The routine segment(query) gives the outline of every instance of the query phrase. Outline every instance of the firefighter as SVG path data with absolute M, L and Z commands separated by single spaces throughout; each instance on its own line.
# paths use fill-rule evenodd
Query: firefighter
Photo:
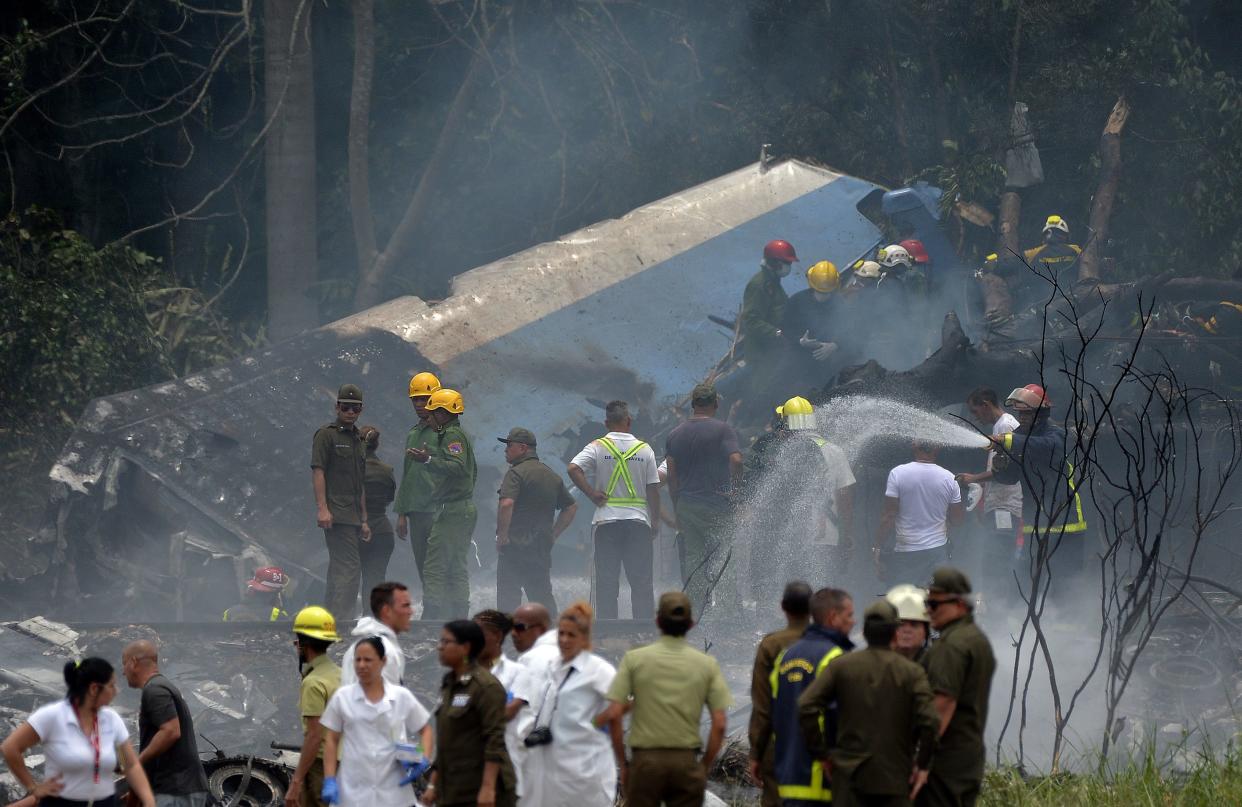
M 745 289 L 740 319 L 740 335 L 743 341 L 746 364 L 750 369 L 749 387 L 752 391 L 746 403 L 746 409 L 753 417 L 775 403 L 767 391 L 773 388 L 787 347 L 787 341 L 784 326 L 788 296 L 780 281 L 789 274 L 793 264 L 799 260 L 793 246 L 787 240 L 771 240 L 765 245 L 759 270 L 748 283 Z
M 242 602 L 228 608 L 223 614 L 223 621 L 228 622 L 263 621 L 273 622 L 289 619 L 289 614 L 283 610 L 282 594 L 289 585 L 290 579 L 279 567 L 263 567 L 255 571 L 252 579 L 247 582 Z
M 926 655 L 930 631 L 930 618 L 926 607 L 927 591 L 911 584 L 900 584 L 891 588 L 885 595 L 885 599 L 895 607 L 900 621 L 896 629 L 893 647 L 900 654 L 917 663 L 922 663 Z
M 1006 400 L 1006 405 L 1017 417 L 1020 427 L 1013 432 L 989 437 L 999 453 L 993 462 L 993 479 L 1003 484 L 1021 483 L 1023 487 L 1023 532 L 1026 551 L 1041 554 L 1056 561 L 1054 568 L 1069 577 L 1081 572 L 1084 552 L 1083 540 L 1087 525 L 1080 495 L 1077 491 L 1073 467 L 1066 455 L 1066 431 L 1051 420 L 1052 401 L 1040 385 L 1030 384 L 1013 390 Z M 1031 537 L 1042 543 L 1032 544 Z
M 434 507 L 432 503 L 433 481 L 425 465 L 418 463 L 407 453 L 404 462 L 404 469 L 394 508 L 398 516 L 395 534 L 403 540 L 408 536 L 421 583 L 431 529 L 434 518 Z M 431 372 L 420 372 L 411 378 L 408 390 L 410 401 L 419 419 L 407 434 L 406 449 L 417 448 L 434 439 L 435 430 L 426 408 L 430 395 L 442 388 L 439 379 Z
M 324 779 L 323 756 L 324 730 L 319 721 L 340 684 L 341 670 L 328 654 L 329 645 L 340 640 L 332 614 L 318 606 L 309 606 L 298 612 L 293 626 L 301 676 L 299 707 L 304 735 L 299 761 L 290 781 L 283 807 L 326 807 L 321 795 Z
M 812 596 L 810 610 L 813 621 L 802 637 L 778 656 L 771 675 L 772 700 L 771 719 L 775 742 L 775 774 L 784 807 L 798 807 L 832 802 L 832 794 L 829 777 L 820 760 L 812 757 L 801 732 L 799 720 L 799 698 L 831 662 L 854 648 L 848 634 L 854 627 L 853 601 L 847 593 L 838 589 L 821 589 Z M 823 731 L 830 746 L 836 739 L 836 707 L 827 709 Z
M 1043 229 L 1043 244 L 1024 251 L 1025 261 L 1043 277 L 1050 278 L 1056 277 L 1060 281 L 1065 270 L 1076 267 L 1082 248 L 1075 244 L 1069 242 L 1070 230 L 1067 221 L 1059 215 L 1054 214 L 1048 217 Z
M 477 470 L 472 445 L 458 419 L 464 411 L 464 400 L 458 391 L 441 388 L 430 395 L 426 408 L 435 429 L 434 438 L 406 452 L 415 462 L 424 464 L 434 483 L 432 501 L 436 509 L 424 567 L 424 611 L 421 619 L 441 619 L 469 615 L 469 588 L 467 558 L 477 517 L 473 496 Z
M 836 309 L 835 294 L 840 287 L 840 275 L 835 265 L 829 261 L 821 261 L 808 268 L 806 275 L 808 288 L 793 295 L 790 299 L 786 308 L 784 332 L 796 337 L 799 348 L 795 370 L 823 375 L 823 370 L 815 368 L 817 363 L 821 365 L 830 360 L 839 348 L 833 338 L 834 313 Z

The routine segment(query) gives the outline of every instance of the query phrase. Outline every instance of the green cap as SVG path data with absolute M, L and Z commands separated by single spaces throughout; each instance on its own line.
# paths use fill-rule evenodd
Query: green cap
M 664 619 L 678 621 L 684 621 L 692 619 L 692 607 L 690 598 L 683 592 L 679 591 L 664 592 L 660 597 L 658 607 L 658 616 Z
M 960 569 L 946 566 L 935 569 L 932 580 L 928 586 L 929 591 L 938 593 L 962 595 L 970 594 L 972 590 L 969 579 Z
M 533 448 L 537 445 L 536 439 L 533 432 L 525 428 L 519 427 L 513 427 L 508 434 L 508 436 L 503 438 L 497 438 L 500 442 L 508 444 L 513 443 L 523 444 Z
M 344 384 L 339 389 L 337 397 L 337 402 L 362 403 L 362 390 L 355 384 Z
M 875 601 L 867 607 L 864 613 L 864 621 L 868 622 L 897 625 L 900 622 L 897 608 L 885 599 L 880 599 Z
M 691 404 L 702 406 L 717 403 L 718 399 L 718 395 L 714 386 L 710 384 L 700 384 L 695 386 L 691 394 Z

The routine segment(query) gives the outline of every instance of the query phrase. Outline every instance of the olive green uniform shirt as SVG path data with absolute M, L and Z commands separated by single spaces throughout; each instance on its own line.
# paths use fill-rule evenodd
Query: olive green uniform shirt
M 477 477 L 477 469 L 472 444 L 457 420 L 453 420 L 438 431 L 434 443 L 429 442 L 430 461 L 424 465 L 434 483 L 432 502 L 436 505 L 471 499 Z
M 809 619 L 805 618 L 790 627 L 764 635 L 757 649 L 752 674 L 751 698 L 752 708 L 749 726 L 750 758 L 762 760 L 772 740 L 773 729 L 771 719 L 772 691 L 770 677 L 777 657 L 802 636 L 809 624 Z
M 498 490 L 500 499 L 513 499 L 515 503 L 509 530 L 509 540 L 511 545 L 531 547 L 541 550 L 550 550 L 553 543 L 553 526 L 556 512 L 567 508 L 575 502 L 560 476 L 539 460 L 533 451 L 509 467 Z
M 995 669 L 995 661 L 989 641 L 975 624 L 972 616 L 968 614 L 943 628 L 939 639 L 928 651 L 925 662 L 928 677 L 934 693 L 948 695 L 956 700 L 955 711 L 940 741 L 935 764 L 935 774 L 942 779 L 982 780 L 985 759 L 984 730 L 986 722 L 991 682 Z
M 799 721 L 806 746 L 814 759 L 824 759 L 829 753 L 821 722 L 825 710 L 835 702 L 837 710 L 836 744 L 830 751 L 836 775 L 845 775 L 853 791 L 873 795 L 906 795 L 917 749 L 919 767 L 927 769 L 939 724 L 925 670 L 889 648 L 869 648 L 840 657 L 825 667 L 799 699 Z M 834 792 L 840 786 L 834 781 Z
M 340 667 L 326 654 L 322 654 L 308 664 L 302 678 L 299 700 L 299 706 L 304 733 L 307 729 L 307 718 L 320 718 L 326 709 L 327 704 L 340 685 L 341 675 Z M 322 742 L 317 754 L 322 759 L 323 749 Z
M 475 804 L 482 781 L 485 762 L 497 762 L 500 767 L 496 783 L 496 805 L 512 805 L 515 801 L 515 775 L 505 744 L 506 721 L 505 717 L 506 693 L 504 688 L 492 674 L 480 666 L 474 665 L 459 678 L 451 671 L 443 677 L 440 702 L 436 710 L 436 767 L 438 771 L 437 792 L 438 804 Z
M 661 636 L 656 642 L 627 652 L 623 658 L 607 695 L 609 701 L 624 703 L 633 698 L 629 744 L 633 749 L 698 749 L 702 745 L 699 728 L 704 705 L 711 711 L 723 710 L 732 704 L 732 697 L 718 664 L 714 658 L 691 647 L 684 638 Z
M 744 292 L 740 332 L 745 341 L 745 350 L 753 358 L 776 349 L 780 346 L 781 338 L 777 333 L 785 319 L 785 313 L 788 297 L 778 277 L 770 270 L 762 269 L 748 283 Z
M 321 468 L 324 472 L 327 504 L 335 525 L 362 526 L 361 512 L 364 487 L 366 450 L 356 426 L 347 426 L 334 422 L 321 427 L 314 435 L 312 446 L 311 468 Z
M 393 532 L 392 524 L 387 517 L 387 508 L 393 502 L 397 488 L 393 467 L 383 462 L 374 456 L 369 456 L 365 463 L 364 487 L 368 519 L 373 535 Z
M 435 510 L 432 500 L 435 483 L 426 465 L 413 459 L 407 452 L 404 456 L 403 475 L 396 498 L 395 511 L 399 514 L 418 512 L 429 513 Z M 438 438 L 435 428 L 429 421 L 421 420 L 408 431 L 405 445 L 406 449 L 427 447 L 432 450 Z

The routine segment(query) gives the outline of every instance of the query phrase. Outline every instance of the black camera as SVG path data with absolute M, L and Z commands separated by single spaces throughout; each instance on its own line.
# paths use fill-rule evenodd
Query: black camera
M 535 747 L 550 744 L 554 740 L 549 726 L 547 726 L 533 728 L 523 740 L 525 747 Z

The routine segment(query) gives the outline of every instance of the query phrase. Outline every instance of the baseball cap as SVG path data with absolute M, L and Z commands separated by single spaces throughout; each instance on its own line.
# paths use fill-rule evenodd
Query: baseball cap
M 864 622 L 875 622 L 896 625 L 899 621 L 898 609 L 885 599 L 879 599 L 870 604 L 864 611 Z
M 946 566 L 935 569 L 931 582 L 928 586 L 929 591 L 947 594 L 967 595 L 971 593 L 972 589 L 968 577 L 960 570 L 953 567 Z
M 692 611 L 691 600 L 684 592 L 676 591 L 664 592 L 660 597 L 658 607 L 658 616 L 663 619 L 681 621 L 686 621 L 692 619 Z
M 363 399 L 361 390 L 356 384 L 344 384 L 339 389 L 337 397 L 337 402 L 343 402 L 362 403 Z
M 500 442 L 508 444 L 513 443 L 524 444 L 531 447 L 536 447 L 537 443 L 533 432 L 523 427 L 512 427 L 507 437 L 497 438 Z
M 718 395 L 714 386 L 710 384 L 700 384 L 695 386 L 691 394 L 691 401 L 693 405 L 709 405 L 718 402 Z

